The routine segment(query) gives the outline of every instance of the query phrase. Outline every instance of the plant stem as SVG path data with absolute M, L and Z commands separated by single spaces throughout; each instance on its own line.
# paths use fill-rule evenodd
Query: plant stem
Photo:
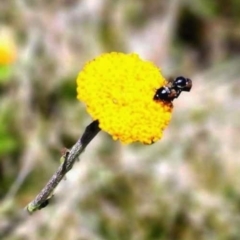
M 29 213 L 33 213 L 34 211 L 39 210 L 47 205 L 52 196 L 53 192 L 60 182 L 64 177 L 68 171 L 70 171 L 73 166 L 75 162 L 86 147 L 91 141 L 98 133 L 100 130 L 99 126 L 99 122 L 96 120 L 91 123 L 91 124 L 87 126 L 81 138 L 75 143 L 71 149 L 71 150 L 67 151 L 63 157 L 63 162 L 45 186 L 36 197 L 36 198 L 27 205 L 26 208 Z

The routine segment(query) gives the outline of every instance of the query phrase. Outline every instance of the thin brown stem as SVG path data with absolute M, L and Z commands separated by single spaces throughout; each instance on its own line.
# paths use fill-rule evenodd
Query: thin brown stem
M 63 162 L 45 186 L 36 197 L 35 199 L 28 204 L 26 208 L 29 213 L 33 213 L 34 211 L 39 210 L 47 205 L 49 201 L 52 196 L 53 192 L 57 186 L 64 177 L 68 171 L 70 171 L 73 166 L 75 162 L 86 147 L 90 142 L 97 134 L 100 130 L 99 126 L 99 122 L 96 120 L 86 127 L 85 131 L 82 136 L 74 145 L 71 149 L 72 150 L 67 151 L 63 157 Z

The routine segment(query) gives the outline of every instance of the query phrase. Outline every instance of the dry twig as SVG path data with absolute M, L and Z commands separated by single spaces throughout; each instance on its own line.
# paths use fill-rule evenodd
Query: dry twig
M 78 158 L 79 156 L 90 142 L 97 134 L 100 130 L 99 126 L 99 122 L 96 120 L 86 127 L 85 131 L 82 136 L 74 145 L 71 149 L 65 153 L 63 157 L 64 159 L 63 163 L 60 166 L 45 186 L 36 197 L 35 199 L 28 204 L 26 208 L 29 213 L 33 213 L 34 211 L 39 210 L 47 206 L 52 196 L 53 192 L 57 186 L 64 177 L 68 171 L 70 171 L 75 162 Z

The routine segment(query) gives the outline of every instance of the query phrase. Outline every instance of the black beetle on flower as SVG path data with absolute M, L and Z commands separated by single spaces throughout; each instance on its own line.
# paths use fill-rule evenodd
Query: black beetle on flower
M 182 91 L 186 91 L 188 92 L 191 90 L 192 86 L 192 82 L 190 79 L 180 76 L 173 80 L 171 80 L 169 81 L 166 86 L 164 86 L 158 89 L 157 90 L 155 94 L 153 99 L 158 101 L 171 102 L 180 95 Z

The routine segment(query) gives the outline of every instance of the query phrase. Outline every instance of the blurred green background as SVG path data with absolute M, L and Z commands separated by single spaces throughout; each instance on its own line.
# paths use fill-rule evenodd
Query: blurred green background
M 9 42 L 14 42 L 16 46 L 10 49 L 17 58 L 6 64 L 0 63 L 0 238 L 12 240 L 28 239 L 75 240 L 189 240 L 235 240 L 240 239 L 240 110 L 240 0 L 218 0 L 214 1 L 200 0 L 131 0 L 63 0 L 59 1 L 31 0 L 9 0 L 0 2 L 0 46 L 2 33 L 8 36 Z M 102 131 L 88 146 L 81 159 L 67 175 L 67 180 L 60 183 L 56 191 L 52 204 L 28 218 L 16 222 L 16 216 L 38 193 L 58 167 L 61 149 L 65 147 L 70 148 L 77 140 L 91 120 L 85 110 L 84 105 L 76 100 L 76 77 L 85 62 L 104 52 L 112 51 L 136 52 L 143 58 L 155 62 L 162 70 L 166 77 L 183 75 L 192 79 L 193 87 L 191 93 L 184 93 L 174 103 L 175 107 L 172 120 L 162 140 L 150 146 L 135 144 L 123 146 Z

